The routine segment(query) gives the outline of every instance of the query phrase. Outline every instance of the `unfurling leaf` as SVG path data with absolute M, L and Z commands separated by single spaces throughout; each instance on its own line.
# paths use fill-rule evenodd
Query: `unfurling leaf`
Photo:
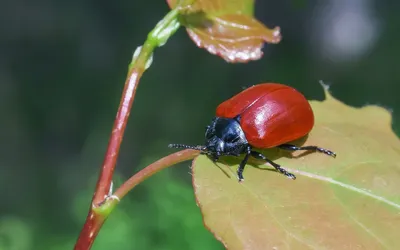
M 326 91 L 326 101 L 311 101 L 316 121 L 315 126 L 303 145 L 317 145 L 337 152 L 337 158 L 332 158 L 320 153 L 312 153 L 296 152 L 291 155 L 279 150 L 264 150 L 268 157 L 298 176 L 295 181 L 289 179 L 273 170 L 269 165 L 255 166 L 248 165 L 244 173 L 246 180 L 242 183 L 238 182 L 236 175 L 237 164 L 214 163 L 205 156 L 198 157 L 193 163 L 193 184 L 198 204 L 201 209 L 205 225 L 229 249 L 400 249 L 400 141 L 391 128 L 391 114 L 378 106 L 368 106 L 361 108 L 350 107 L 338 101 Z
M 198 47 L 204 48 L 209 52 L 220 56 L 228 62 L 247 62 L 251 60 L 257 60 L 261 58 L 263 54 L 262 49 L 264 43 L 279 43 L 281 39 L 280 28 L 276 27 L 271 30 L 261 23 L 253 16 L 254 0 L 244 0 L 240 1 L 224 0 L 201 0 L 193 1 L 189 0 L 181 1 L 180 6 L 176 6 L 178 1 L 174 0 L 169 0 L 168 3 L 171 8 L 180 8 L 180 18 L 181 22 L 187 29 L 188 34 Z

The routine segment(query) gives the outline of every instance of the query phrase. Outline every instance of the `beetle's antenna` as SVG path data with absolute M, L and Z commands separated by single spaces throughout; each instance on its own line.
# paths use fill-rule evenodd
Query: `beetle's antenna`
M 204 151 L 202 152 L 206 151 L 206 147 L 202 145 L 193 146 L 182 144 L 169 144 L 168 147 L 171 148 L 180 148 L 191 149 L 195 150 Z

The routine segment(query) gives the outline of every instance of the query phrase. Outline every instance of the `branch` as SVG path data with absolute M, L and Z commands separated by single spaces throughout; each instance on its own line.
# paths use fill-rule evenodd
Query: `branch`
M 103 164 L 99 176 L 89 212 L 84 225 L 75 246 L 74 250 L 85 250 L 90 249 L 102 225 L 113 207 L 105 200 L 112 200 L 114 205 L 117 203 L 115 199 L 108 199 L 113 175 L 122 140 L 140 78 L 144 72 L 150 65 L 152 61 L 152 56 L 154 49 L 165 44 L 169 37 L 173 35 L 180 26 L 178 19 L 178 10 L 174 9 L 169 12 L 156 26 L 149 34 L 143 46 L 138 48 L 135 52 L 134 56 L 130 64 L 122 96 L 114 124 Z
M 134 175 L 123 184 L 117 189 L 113 196 L 117 199 L 121 199 L 131 190 L 140 183 L 156 173 L 170 166 L 172 166 L 178 163 L 193 159 L 194 158 L 199 155 L 200 151 L 196 150 L 189 149 L 187 150 L 183 150 L 169 155 L 151 164 L 140 171 Z

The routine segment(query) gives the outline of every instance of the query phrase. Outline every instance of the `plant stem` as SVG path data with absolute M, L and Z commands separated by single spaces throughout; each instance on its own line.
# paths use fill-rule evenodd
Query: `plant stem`
M 188 149 L 187 150 L 183 150 L 169 155 L 149 165 L 134 175 L 118 188 L 114 194 L 117 198 L 121 199 L 131 190 L 140 183 L 156 173 L 168 167 L 184 161 L 190 160 L 199 155 L 200 151 Z
M 132 61 L 129 66 L 128 74 L 126 80 L 120 103 L 115 120 L 102 167 L 99 176 L 88 215 L 84 225 L 75 246 L 74 250 L 85 250 L 90 249 L 101 227 L 110 211 L 100 213 L 96 208 L 103 206 L 108 196 L 116 163 L 124 133 L 128 120 L 130 112 L 140 78 L 144 72 L 151 64 L 153 52 L 156 48 L 165 44 L 169 37 L 173 35 L 180 26 L 178 19 L 178 10 L 174 9 L 169 12 L 156 26 L 149 34 L 143 46 L 138 48 L 139 55 L 133 57 Z M 109 211 L 115 206 L 108 206 Z

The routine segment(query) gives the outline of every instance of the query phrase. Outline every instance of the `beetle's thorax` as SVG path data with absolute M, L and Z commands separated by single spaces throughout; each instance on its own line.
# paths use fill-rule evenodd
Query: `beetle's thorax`
M 205 135 L 206 140 L 205 145 L 208 153 L 218 157 L 218 156 L 223 155 L 239 155 L 244 152 L 248 144 L 247 140 L 238 120 L 234 119 L 228 118 L 215 117 L 207 128 Z

